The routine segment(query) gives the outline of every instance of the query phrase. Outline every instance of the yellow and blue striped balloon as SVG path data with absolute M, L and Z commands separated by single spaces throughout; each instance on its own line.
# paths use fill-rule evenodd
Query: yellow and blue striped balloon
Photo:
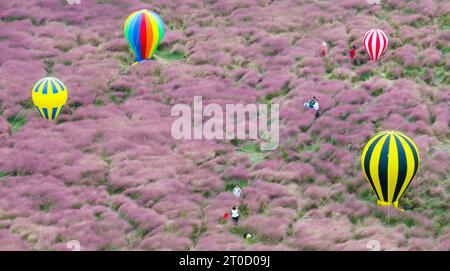
M 68 97 L 68 93 L 67 89 L 63 83 L 59 80 L 55 78 L 51 77 L 47 77 L 38 81 L 35 85 L 32 90 L 32 99 L 34 104 L 43 118 L 50 120 L 55 120 L 59 116 Z
M 398 202 L 409 186 L 417 171 L 420 165 L 420 158 L 418 148 L 412 140 L 401 132 L 393 131 L 385 131 L 377 134 L 367 143 L 363 151 L 361 159 L 362 168 L 365 176 L 372 188 L 378 199 L 378 205 L 385 206 L 393 205 L 398 208 Z
M 125 20 L 124 31 L 125 37 L 136 58 L 136 63 L 151 58 L 158 47 L 164 35 L 164 25 L 162 19 L 154 12 L 145 9 L 133 13 Z

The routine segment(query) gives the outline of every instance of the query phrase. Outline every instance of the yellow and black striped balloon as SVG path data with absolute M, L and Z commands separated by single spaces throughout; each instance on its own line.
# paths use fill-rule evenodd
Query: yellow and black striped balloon
M 398 208 L 398 202 L 408 187 L 411 181 L 414 177 L 420 165 L 420 159 L 419 152 L 416 145 L 411 139 L 400 132 L 394 131 L 385 131 L 377 134 L 369 140 L 364 149 L 362 154 L 361 161 L 362 167 L 364 174 L 371 186 L 378 199 L 378 204 L 382 206 L 388 206 L 393 205 Z

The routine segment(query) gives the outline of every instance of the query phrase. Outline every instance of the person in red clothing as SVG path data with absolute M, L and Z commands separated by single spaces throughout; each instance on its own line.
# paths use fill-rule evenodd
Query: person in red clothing
M 356 47 L 354 46 L 352 46 L 349 50 L 350 61 L 353 62 L 354 57 L 356 53 Z

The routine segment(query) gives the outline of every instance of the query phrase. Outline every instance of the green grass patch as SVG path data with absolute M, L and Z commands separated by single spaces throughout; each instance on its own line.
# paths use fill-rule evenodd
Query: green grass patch
M 134 63 L 135 59 L 134 55 L 129 51 L 126 55 L 121 55 L 116 57 L 117 62 L 118 61 L 121 72 L 123 72 L 127 71 L 130 66 Z
M 128 223 L 134 230 L 138 238 L 143 239 L 149 232 L 149 231 L 140 227 L 138 223 L 130 218 L 125 214 L 120 212 L 119 217 L 120 218 L 128 222 Z
M 425 74 L 426 70 L 424 68 L 418 67 L 414 67 L 408 66 L 404 68 L 403 72 L 405 77 L 415 78 L 419 78 L 423 76 Z
M 381 95 L 381 93 L 382 95 L 384 91 L 383 88 L 379 88 L 375 89 L 375 90 L 371 92 L 371 96 L 373 97 L 377 97 Z
M 0 180 L 9 175 L 7 172 L 0 171 Z
M 194 225 L 193 228 L 193 229 L 190 235 L 190 238 L 195 245 L 198 241 L 201 235 L 207 232 L 208 229 L 206 224 L 202 222 L 200 228 L 198 225 Z
M 406 8 L 404 11 L 405 14 L 413 14 L 417 13 L 417 10 L 412 8 Z
M 298 147 L 297 147 L 296 151 L 300 153 L 301 152 L 307 151 L 312 152 L 316 152 L 320 151 L 321 147 L 321 143 L 319 142 L 315 142 L 309 145 L 302 145 Z
M 238 147 L 237 151 L 241 153 L 243 153 L 247 155 L 250 161 L 253 165 L 255 165 L 265 160 L 265 155 L 261 152 L 260 145 L 256 143 L 249 143 Z
M 450 46 L 445 46 L 447 47 L 443 47 L 441 50 L 442 53 L 445 54 L 449 53 L 450 51 Z
M 76 209 L 80 209 L 85 205 L 83 203 L 79 202 L 74 204 L 71 206 L 71 208 Z
M 378 199 L 377 198 L 373 191 L 369 189 L 366 189 L 364 190 L 358 194 L 359 198 L 367 202 L 372 203 L 376 203 Z
M 336 66 L 328 61 L 327 61 L 325 65 L 326 69 L 326 73 L 328 74 L 332 74 Z
M 348 217 L 349 221 L 354 225 L 356 225 L 362 223 L 364 221 L 364 217 L 358 216 L 351 214 L 349 214 Z
M 113 0 L 96 0 L 96 3 L 99 4 L 105 4 L 112 3 L 115 1 Z
M 410 217 L 404 216 L 406 215 L 393 216 L 389 216 L 379 211 L 376 211 L 374 215 L 377 218 L 385 225 L 388 226 L 395 226 L 402 223 L 406 225 L 408 227 L 412 227 L 418 225 L 417 221 Z
M 358 79 L 360 80 L 358 81 L 366 81 L 370 79 L 373 75 L 373 73 L 371 72 L 365 72 L 361 74 Z
M 112 244 L 107 244 L 103 246 L 98 250 L 103 251 L 118 251 L 119 249 L 120 248 L 116 245 Z
M 39 205 L 39 210 L 45 213 L 47 213 L 51 208 L 53 204 L 51 201 L 45 201 L 40 204 Z
M 170 50 L 169 48 L 165 47 L 161 47 L 156 50 L 155 55 L 167 61 L 175 61 L 184 60 L 186 59 L 186 55 L 182 52 Z
M 0 215 L 0 220 L 13 220 L 17 217 L 15 215 L 7 214 L 2 214 L 4 215 Z
M 290 85 L 289 87 L 290 81 L 287 81 L 279 91 L 272 93 L 267 94 L 264 99 L 264 102 L 270 104 L 274 98 L 282 96 L 286 96 L 291 90 Z
M 233 146 L 237 146 L 236 147 L 242 143 L 242 141 L 236 138 L 232 139 L 231 138 L 230 142 Z
M 335 199 L 338 203 L 343 204 L 345 201 L 345 197 L 343 193 L 339 193 L 335 198 Z
M 3 17 L 1 20 L 4 22 L 11 22 L 23 20 L 29 18 L 26 16 L 6 16 L 8 17 Z
M 231 233 L 240 237 L 246 244 L 251 245 L 259 242 L 269 244 L 273 244 L 278 243 L 283 239 L 281 238 L 275 237 L 262 234 L 261 234 L 257 232 L 253 229 L 249 227 L 237 226 L 235 226 L 230 229 L 230 233 Z M 249 239 L 245 239 L 243 235 L 247 233 L 251 233 L 253 237 Z
M 133 200 L 138 200 L 140 197 L 140 193 L 138 192 L 135 192 L 131 193 L 127 196 Z
M 226 191 L 232 192 L 234 188 L 236 185 L 237 183 L 241 189 L 247 186 L 248 186 L 248 184 L 247 180 L 240 179 L 238 180 L 231 180 L 226 182 L 224 188 L 225 192 Z
M 442 30 L 449 30 L 450 28 L 450 16 L 448 13 L 447 15 L 438 17 L 438 22 Z
M 104 101 L 102 99 L 98 98 L 94 101 L 94 105 L 98 107 L 100 107 L 104 105 Z
M 26 116 L 22 114 L 17 114 L 12 116 L 7 119 L 10 124 L 12 132 L 14 133 L 18 131 L 22 126 L 26 124 L 27 120 Z
M 61 63 L 65 66 L 71 66 L 73 62 L 71 61 L 64 61 Z
M 450 80 L 449 73 L 446 68 L 447 67 L 436 67 L 433 71 L 433 75 L 435 82 L 439 84 L 450 85 Z
M 110 185 L 107 187 L 107 191 L 109 195 L 115 195 L 120 194 L 125 191 L 125 188 L 121 187 L 114 187 Z
M 238 208 L 240 216 L 241 217 L 247 217 L 249 215 L 250 211 L 248 205 L 245 203 L 241 203 L 243 204 L 240 204 Z
M 56 243 L 60 243 L 64 242 L 64 238 L 63 235 L 59 234 L 55 237 L 54 242 Z
M 132 95 L 133 91 L 132 89 L 124 86 L 120 86 L 120 87 L 111 88 L 110 90 L 114 93 L 110 94 L 109 98 L 112 103 L 118 104 L 118 105 L 123 103 Z
M 51 76 L 54 75 L 54 70 L 55 62 L 51 60 L 47 59 L 45 59 L 44 62 L 45 68 L 47 75 L 47 76 Z
M 256 234 L 254 234 L 253 230 L 247 227 L 239 226 L 235 226 L 230 229 L 230 233 L 231 233 L 238 236 L 248 244 L 254 244 L 258 242 Z M 244 239 L 244 234 L 246 234 L 247 233 L 251 233 L 253 236 L 253 238 L 249 239 Z

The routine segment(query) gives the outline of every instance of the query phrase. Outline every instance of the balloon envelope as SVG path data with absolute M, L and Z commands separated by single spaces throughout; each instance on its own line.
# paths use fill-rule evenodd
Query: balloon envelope
M 364 149 L 362 154 L 361 161 L 363 172 L 378 199 L 378 204 L 382 206 L 388 206 L 393 205 L 398 208 L 398 202 L 410 184 L 416 173 L 420 164 L 420 159 L 419 152 L 415 144 L 411 139 L 400 132 L 394 131 L 385 131 L 379 133 L 369 140 Z
M 370 29 L 365 35 L 363 39 L 363 43 L 367 54 L 371 60 L 376 60 L 380 59 L 385 51 L 388 44 L 388 39 L 386 35 L 382 30 L 378 29 Z
M 151 58 L 158 47 L 164 35 L 164 24 L 160 17 L 154 12 L 147 10 L 141 10 L 131 14 L 126 20 L 124 27 L 124 33 L 127 41 L 135 56 L 137 63 Z
M 66 103 L 68 96 L 67 88 L 65 86 L 61 81 L 55 78 L 51 77 L 47 77 L 38 81 L 35 85 L 32 90 L 32 99 L 34 104 L 42 117 L 49 120 L 53 120 L 57 118 L 61 112 L 65 103 Z

